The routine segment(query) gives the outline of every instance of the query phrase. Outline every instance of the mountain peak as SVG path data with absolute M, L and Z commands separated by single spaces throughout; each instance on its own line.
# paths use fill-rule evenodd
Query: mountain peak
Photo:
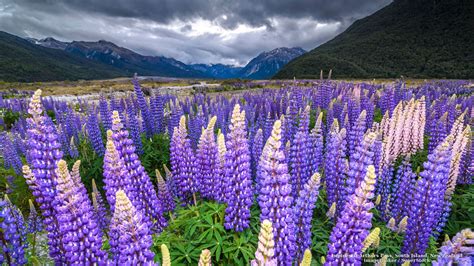
M 267 79 L 271 77 L 279 71 L 282 67 L 295 58 L 303 55 L 306 51 L 299 47 L 287 48 L 289 47 L 279 47 L 267 52 L 263 52 L 253 59 L 243 68 L 242 73 L 244 77 L 255 79 Z

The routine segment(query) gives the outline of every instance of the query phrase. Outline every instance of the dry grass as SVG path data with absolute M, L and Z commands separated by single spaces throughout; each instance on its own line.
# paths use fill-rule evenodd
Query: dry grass
M 133 89 L 130 79 L 122 79 L 103 80 L 87 81 L 76 81 L 72 82 L 68 81 L 52 82 L 17 83 L 4 83 L 0 84 L 0 90 L 18 89 L 19 90 L 29 90 L 33 91 L 38 89 L 42 89 L 44 95 L 84 95 L 101 92 L 110 92 L 114 91 L 121 92 L 132 91 Z M 141 86 L 152 88 L 172 86 L 187 86 L 192 84 L 196 81 L 188 80 L 158 81 L 145 80 L 140 82 Z

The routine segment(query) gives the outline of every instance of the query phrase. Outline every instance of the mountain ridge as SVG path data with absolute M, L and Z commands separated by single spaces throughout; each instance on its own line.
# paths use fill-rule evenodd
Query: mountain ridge
M 447 0 L 443 1 L 427 0 L 397 0 L 371 15 L 356 21 L 342 33 L 331 40 L 315 48 L 304 55 L 291 61 L 273 77 L 277 79 L 295 78 L 318 78 L 321 69 L 327 71 L 333 68 L 333 78 L 397 78 L 401 76 L 413 78 L 474 78 L 474 1 L 466 0 Z
M 158 71 L 161 75 L 179 77 L 188 77 L 224 79 L 234 78 L 255 79 L 266 79 L 270 78 L 284 65 L 294 58 L 306 52 L 305 50 L 299 47 L 280 47 L 269 51 L 265 51 L 250 60 L 247 65 L 242 67 L 220 64 L 186 64 L 175 59 L 162 56 L 150 56 L 142 55 L 127 48 L 121 47 L 109 41 L 101 40 L 94 42 L 79 41 L 65 42 L 59 41 L 51 37 L 49 37 L 39 40 L 29 38 L 29 40 L 38 45 L 57 49 L 61 49 L 73 54 L 114 66 L 118 68 L 126 70 L 126 72 L 131 74 L 136 72 L 142 75 L 156 75 Z

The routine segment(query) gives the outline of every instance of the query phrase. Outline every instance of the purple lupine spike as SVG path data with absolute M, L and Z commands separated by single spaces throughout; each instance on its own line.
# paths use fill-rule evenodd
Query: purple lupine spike
M 174 105 L 170 108 L 171 110 L 171 112 L 168 123 L 168 134 L 170 135 L 170 139 L 171 139 L 174 132 L 174 128 L 177 127 L 179 127 L 180 119 L 183 114 L 183 112 L 179 105 Z
M 139 155 L 143 154 L 143 147 L 140 134 L 140 130 L 139 125 L 135 111 L 131 103 L 127 105 L 127 111 L 128 121 L 127 127 L 130 132 L 130 135 L 137 152 Z
M 137 210 L 135 208 L 123 190 L 118 190 L 115 197 L 116 201 L 114 212 L 111 222 L 110 229 L 110 248 L 114 264 L 121 265 L 156 265 L 153 260 L 154 256 L 154 253 L 150 251 L 153 242 L 150 229 L 142 214 Z
M 99 124 L 97 119 L 97 115 L 95 111 L 89 110 L 88 118 L 87 121 L 86 125 L 89 141 L 91 142 L 92 146 L 95 151 L 99 156 L 103 156 L 105 151 L 104 144 L 103 142 Z
M 148 138 L 152 136 L 153 132 L 152 123 L 147 102 L 147 101 L 141 88 L 137 78 L 136 74 L 132 80 L 132 81 L 137 99 L 138 104 L 140 109 L 143 122 L 143 126 L 144 130 L 145 131 Z
M 412 192 L 414 191 L 416 178 L 416 174 L 412 172 L 411 166 L 408 160 L 404 160 L 397 171 L 396 178 L 394 182 L 393 191 L 392 193 L 393 197 L 390 204 L 390 216 L 393 217 L 396 223 L 400 222 L 402 218 L 409 215 L 409 210 L 412 197 Z
M 448 112 L 445 112 L 438 120 L 434 119 L 431 121 L 430 136 L 430 140 L 428 144 L 428 152 L 431 153 L 434 151 L 438 144 L 440 144 L 446 137 L 449 133 L 449 129 L 447 124 L 447 120 Z
M 322 119 L 324 113 L 320 112 L 316 120 L 315 126 L 311 131 L 309 136 L 310 140 L 310 149 L 311 151 L 309 155 L 310 159 L 311 173 L 317 172 L 322 164 L 323 160 L 323 133 L 322 126 L 323 126 Z
M 329 240 L 328 251 L 325 265 L 362 265 L 362 250 L 364 246 L 363 242 L 368 235 L 371 227 L 371 220 L 373 215 L 370 211 L 375 205 L 370 201 L 374 196 L 373 192 L 375 188 L 376 178 L 374 165 L 368 165 L 365 177 L 356 190 L 349 198 L 344 207 L 338 219 L 336 224 L 333 228 Z
M 129 196 L 131 201 L 133 202 L 137 201 L 137 188 L 133 185 L 126 168 L 125 167 L 125 163 L 119 154 L 116 148 L 112 138 L 112 131 L 108 129 L 107 134 L 107 138 L 106 149 L 104 157 L 103 169 L 104 183 L 105 184 L 104 188 L 107 200 L 111 209 L 111 213 L 115 212 L 114 211 L 115 203 L 115 195 L 118 190 L 124 190 Z
M 54 207 L 54 203 L 57 192 L 56 185 L 57 178 L 56 173 L 57 164 L 63 155 L 60 149 L 61 145 L 51 120 L 43 115 L 44 108 L 41 103 L 41 90 L 37 90 L 34 94 L 30 102 L 28 112 L 32 116 L 27 119 L 28 125 L 27 138 L 27 151 L 26 158 L 31 167 L 24 168 L 30 176 L 28 185 L 40 207 L 44 220 L 45 227 L 48 233 L 49 254 L 57 264 L 65 263 L 65 257 L 62 255 L 63 247 L 59 232 L 59 227 L 58 222 L 55 218 L 57 213 Z
M 309 156 L 306 154 L 312 154 L 311 144 L 308 130 L 309 124 L 309 115 L 310 109 L 308 105 L 301 115 L 300 122 L 300 126 L 297 132 L 294 137 L 290 150 L 291 179 L 292 187 L 292 195 L 295 199 L 311 175 L 311 162 Z
M 1 134 L 0 137 L 0 152 L 3 156 L 5 169 L 9 169 L 10 167 L 14 170 L 16 174 L 20 174 L 21 173 L 22 163 L 21 158 L 14 146 L 8 134 Z
M 252 172 L 254 177 L 255 175 L 256 179 L 256 191 L 260 190 L 259 189 L 259 182 L 257 174 L 257 170 L 258 162 L 262 152 L 264 143 L 263 137 L 263 133 L 262 129 L 259 128 L 256 133 L 252 144 Z
M 472 184 L 474 175 L 474 141 L 471 139 L 469 139 L 467 145 L 466 144 L 466 149 L 462 157 L 460 168 L 460 174 L 458 180 L 457 179 L 458 184 L 465 184 L 469 185 Z
M 275 239 L 275 257 L 280 265 L 292 265 L 295 253 L 295 229 L 292 191 L 292 187 L 290 183 L 290 178 L 282 149 L 281 136 L 281 123 L 278 119 L 274 125 L 271 135 L 265 144 L 259 164 L 260 172 L 260 188 L 258 196 L 258 203 L 261 210 L 260 221 L 268 220 L 274 224 L 273 230 Z
M 43 229 L 43 225 L 42 220 L 35 207 L 32 200 L 30 198 L 29 200 L 28 199 L 29 203 L 30 210 L 27 222 L 28 233 L 33 234 L 39 232 L 41 232 Z
M 247 138 L 247 134 L 245 122 L 245 111 L 240 112 L 240 105 L 236 104 L 233 110 L 231 120 L 230 131 L 227 136 L 227 147 L 225 167 L 225 178 L 226 182 L 225 191 L 225 195 L 227 206 L 225 213 L 225 222 L 224 224 L 226 229 L 232 229 L 239 232 L 249 227 L 250 223 L 250 208 L 252 204 L 253 194 L 250 164 L 250 155 Z
M 102 196 L 99 191 L 96 184 L 95 179 L 92 179 L 92 190 L 91 195 L 94 213 L 100 229 L 105 231 L 108 226 L 110 221 L 110 217 L 107 210 L 103 200 Z
M 165 172 L 166 180 L 167 187 L 168 187 L 173 197 L 177 197 L 177 190 L 175 181 L 171 172 L 166 165 L 167 164 L 163 164 L 163 168 Z
M 27 229 L 22 215 L 19 209 L 11 203 L 6 195 L 4 200 L 0 200 L 0 240 L 1 238 L 0 246 L 1 250 L 0 255 L 0 263 L 8 265 L 26 265 L 28 261 L 25 256 L 28 245 L 27 236 Z
M 377 207 L 383 220 L 387 222 L 390 217 L 389 209 L 390 201 L 389 203 L 391 194 L 390 195 L 391 186 L 393 181 L 394 167 L 392 163 L 388 165 L 384 165 L 380 171 L 380 175 L 379 180 L 376 191 L 377 195 L 381 195 L 381 203 Z
M 152 223 L 151 229 L 155 231 L 160 231 L 165 227 L 167 223 L 163 215 L 161 203 L 159 201 L 153 185 L 149 177 L 135 152 L 135 147 L 133 146 L 133 142 L 128 136 L 128 132 L 124 129 L 117 111 L 113 111 L 112 120 L 112 132 L 113 130 L 112 138 L 116 148 L 120 156 L 123 160 L 126 169 L 127 169 L 132 185 L 137 189 L 137 193 L 134 196 L 138 199 L 132 203 L 136 203 L 140 206 L 139 211 L 143 212 L 145 216 L 147 216 Z
M 57 211 L 57 219 L 59 224 L 60 234 L 64 247 L 64 254 L 67 264 L 71 264 L 75 263 L 82 264 L 92 264 L 96 263 L 100 264 L 106 262 L 106 255 L 102 248 L 102 235 L 93 211 L 92 205 L 83 187 L 82 183 L 76 185 L 70 174 L 65 161 L 59 160 L 57 167 L 57 192 L 56 201 L 54 206 Z
M 434 153 L 428 155 L 428 161 L 423 164 L 425 170 L 420 173 L 420 178 L 415 186 L 410 208 L 407 228 L 401 251 L 403 255 L 414 256 L 424 256 L 429 243 L 429 238 L 435 229 L 442 212 L 444 196 L 449 175 L 451 152 L 449 147 L 450 143 L 449 137 L 435 149 Z M 419 265 L 419 262 L 413 261 L 412 265 Z
M 158 197 L 160 201 L 163 205 L 163 211 L 166 212 L 172 212 L 175 208 L 175 204 L 174 200 L 167 183 L 164 180 L 159 170 L 157 169 L 155 170 L 157 179 L 158 194 Z
M 327 151 L 325 161 L 325 176 L 327 196 L 329 207 L 336 203 L 336 211 L 340 212 L 344 206 L 343 204 L 346 193 L 344 193 L 345 187 L 345 181 L 348 169 L 348 162 L 345 157 L 346 151 L 346 128 L 339 129 L 338 120 L 334 120 L 328 135 L 327 146 Z
M 313 215 L 313 210 L 318 197 L 319 191 L 318 191 L 320 184 L 320 177 L 319 173 L 315 173 L 308 181 L 300 192 L 295 204 L 294 210 L 295 220 L 296 228 L 295 226 L 296 248 L 296 261 L 301 261 L 303 257 L 305 250 L 311 247 L 312 240 L 311 237 L 312 234 L 311 231 Z
M 364 135 L 366 128 L 366 112 L 364 109 L 360 114 L 348 133 L 348 151 L 349 155 L 354 153 L 356 150 L 357 146 L 361 144 L 364 137 Z
M 192 197 L 198 190 L 197 183 L 196 185 L 194 175 L 196 166 L 195 159 L 190 140 L 187 133 L 185 116 L 182 116 L 180 120 L 179 126 L 174 128 L 174 132 L 171 138 L 170 151 L 170 160 L 172 169 L 172 173 L 177 189 L 177 195 L 184 203 L 188 203 Z
M 221 187 L 215 188 L 216 185 L 221 186 L 220 182 L 215 182 L 220 180 L 219 169 L 218 147 L 215 139 L 214 128 L 217 118 L 215 115 L 210 121 L 206 129 L 204 129 L 199 141 L 196 158 L 196 164 L 197 164 L 195 177 L 200 185 L 199 190 L 203 198 L 218 200 L 217 190 Z
M 357 146 L 355 151 L 351 154 L 349 163 L 349 167 L 346 182 L 346 194 L 345 198 L 347 199 L 350 195 L 354 193 L 355 189 L 359 186 L 366 174 L 367 168 L 369 165 L 373 165 L 373 155 L 374 157 L 373 149 L 373 145 L 376 138 L 376 134 L 371 132 L 365 135 L 362 142 Z

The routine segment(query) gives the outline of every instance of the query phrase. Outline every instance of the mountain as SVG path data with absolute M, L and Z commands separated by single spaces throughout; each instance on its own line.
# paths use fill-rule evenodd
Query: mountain
M 276 73 L 285 65 L 293 59 L 307 52 L 301 48 L 297 47 L 291 48 L 281 47 L 268 52 L 264 52 L 260 54 L 249 62 L 240 72 L 240 77 L 252 79 L 267 79 L 272 77 Z
M 306 51 L 299 47 L 291 48 L 281 47 L 267 52 L 263 52 L 256 57 L 249 61 L 247 65 L 243 67 L 238 67 L 229 65 L 217 64 L 205 65 L 207 64 L 196 64 L 190 65 L 194 70 L 200 71 L 211 77 L 219 79 L 239 78 L 246 79 L 269 79 L 283 66 L 293 59 L 305 53 Z
M 138 72 L 140 75 L 155 76 L 190 77 L 203 78 L 228 79 L 233 78 L 256 79 L 267 79 L 273 76 L 283 66 L 294 58 L 307 52 L 301 48 L 288 48 L 284 47 L 261 53 L 250 61 L 245 67 L 238 67 L 230 65 L 218 64 L 192 64 L 188 65 L 174 59 L 161 56 L 145 56 L 128 49 L 118 46 L 113 43 L 102 40 L 95 42 L 74 41 L 70 43 L 58 41 L 51 37 L 40 40 L 28 39 L 34 43 L 46 47 L 65 50 L 66 52 L 114 66 L 125 71 L 128 76 Z
M 401 76 L 416 78 L 474 78 L 474 0 L 396 0 L 387 6 L 367 17 L 354 22 L 348 29 L 330 41 L 295 59 L 280 70 L 273 78 L 318 78 L 321 69 L 327 71 L 332 68 L 333 77 L 340 78 L 397 78 Z
M 102 40 L 95 42 L 78 41 L 66 42 L 60 41 L 50 37 L 42 39 L 22 38 L 0 31 L 0 59 L 3 64 L 0 65 L 0 80 L 9 81 L 29 81 L 73 80 L 82 79 L 104 79 L 123 76 L 131 76 L 135 73 L 145 76 L 157 76 L 187 78 L 203 78 L 226 79 L 236 78 L 249 79 L 267 79 L 274 75 L 278 70 L 292 59 L 306 52 L 301 48 L 278 48 L 268 52 L 263 52 L 253 59 L 244 67 L 220 64 L 186 64 L 175 59 L 162 56 L 145 56 L 123 47 L 119 47 L 114 43 Z
M 18 81 L 25 82 L 40 81 L 63 80 L 94 79 L 112 78 L 126 75 L 123 71 L 114 67 L 92 61 L 82 57 L 77 56 L 61 50 L 48 48 L 36 45 L 27 40 L 5 32 L 0 31 L 0 81 Z
M 101 40 L 96 42 L 73 41 L 66 46 L 65 51 L 75 55 L 81 56 L 93 60 L 121 69 L 130 75 L 136 73 L 147 76 L 161 76 L 178 77 L 195 78 L 210 77 L 203 73 L 194 69 L 183 63 L 174 59 L 161 56 L 145 56 L 125 48 L 118 46 L 110 42 Z
M 240 72 L 242 69 L 242 67 L 238 67 L 230 65 L 218 64 L 191 64 L 193 65 L 188 65 L 192 68 L 197 71 L 203 72 L 205 75 L 218 79 L 223 79 L 240 78 Z
M 60 41 L 55 39 L 51 37 L 46 37 L 48 38 L 40 39 L 40 40 L 33 38 L 25 38 L 28 40 L 33 43 L 44 47 L 56 49 L 65 50 L 67 46 L 70 43 Z

